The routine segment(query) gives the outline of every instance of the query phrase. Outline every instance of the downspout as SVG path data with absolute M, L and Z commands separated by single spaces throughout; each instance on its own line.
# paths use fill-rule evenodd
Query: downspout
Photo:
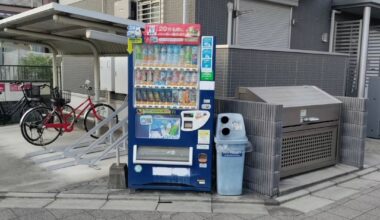
M 21 30 L 6 28 L 4 28 L 3 32 L 19 35 L 23 35 L 44 39 L 49 39 L 53 40 L 64 41 L 72 43 L 79 44 L 86 46 L 90 48 L 94 56 L 94 84 L 95 94 L 94 101 L 97 102 L 99 101 L 100 93 L 100 81 L 99 76 L 100 72 L 99 53 L 96 48 L 91 42 L 83 40 L 76 39 L 65 37 L 34 32 Z
M 232 36 L 233 16 L 234 4 L 232 2 L 228 2 L 227 4 L 228 14 L 227 33 L 227 45 L 231 45 L 232 43 Z
M 358 93 L 358 97 L 361 98 L 365 98 L 365 94 L 366 76 L 367 63 L 368 49 L 369 32 L 371 15 L 371 7 L 367 6 L 365 8 L 364 6 L 363 19 L 363 25 L 361 43 L 360 57 L 359 70 L 359 78 Z
M 187 0 L 183 0 L 183 24 L 189 23 L 188 22 L 188 13 L 187 8 L 188 2 Z
M 341 12 L 336 10 L 332 10 L 331 15 L 330 27 L 329 44 L 329 52 L 331 53 L 335 51 L 333 51 L 334 43 L 335 28 L 336 14 L 340 14 Z

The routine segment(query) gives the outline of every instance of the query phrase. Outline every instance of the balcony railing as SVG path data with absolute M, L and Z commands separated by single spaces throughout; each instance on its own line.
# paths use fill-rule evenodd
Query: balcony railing
M 52 67 L 50 66 L 34 66 L 14 65 L 0 65 L 0 82 L 12 82 L 17 81 L 38 82 L 51 82 L 52 78 Z

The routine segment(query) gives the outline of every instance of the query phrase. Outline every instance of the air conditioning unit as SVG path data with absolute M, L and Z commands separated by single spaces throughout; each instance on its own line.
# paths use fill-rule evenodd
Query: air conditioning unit
M 116 17 L 120 17 L 122 18 L 136 20 L 136 2 L 133 0 L 119 0 L 114 3 L 114 14 Z

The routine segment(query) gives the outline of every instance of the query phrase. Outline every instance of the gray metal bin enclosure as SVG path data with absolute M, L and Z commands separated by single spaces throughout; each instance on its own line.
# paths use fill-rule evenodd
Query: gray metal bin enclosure
M 265 103 L 283 105 L 283 122 L 281 156 L 281 166 L 280 173 L 281 177 L 285 177 L 336 164 L 337 158 L 341 109 L 342 102 L 318 88 L 314 86 L 291 86 L 287 87 L 239 87 L 237 93 L 237 97 L 241 100 L 246 100 Z

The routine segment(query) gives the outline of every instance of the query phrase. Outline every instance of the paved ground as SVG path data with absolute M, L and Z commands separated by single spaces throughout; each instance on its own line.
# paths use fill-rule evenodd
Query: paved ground
M 7 219 L 36 219 L 40 220 L 49 219 L 73 219 L 77 220 L 86 219 L 192 219 L 238 219 L 280 219 L 317 219 L 330 220 L 361 219 L 380 219 L 380 172 L 371 170 L 357 178 L 325 188 L 310 194 L 304 195 L 280 205 L 271 205 L 255 204 L 251 201 L 236 197 L 232 197 L 222 200 L 218 196 L 209 194 L 198 194 L 195 198 L 193 193 L 169 194 L 145 191 L 132 194 L 125 191 L 117 191 L 106 193 L 94 193 L 90 194 L 80 193 L 73 194 L 75 189 L 68 190 L 64 193 L 24 194 L 10 193 L 3 195 L 5 199 L 0 200 L 0 220 Z M 88 182 L 87 186 L 102 184 L 101 179 L 96 182 Z

